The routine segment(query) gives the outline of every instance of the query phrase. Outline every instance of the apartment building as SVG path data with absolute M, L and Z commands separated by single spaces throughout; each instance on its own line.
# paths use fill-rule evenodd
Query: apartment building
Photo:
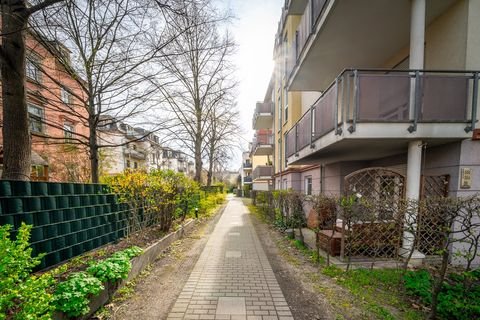
M 252 174 L 252 166 L 253 166 L 252 162 L 251 155 L 250 156 L 251 151 L 246 151 L 242 153 L 242 166 L 240 170 L 241 182 L 241 189 L 243 193 L 242 194 L 243 196 L 247 196 L 249 192 L 252 188 L 252 181 L 253 183 Z M 250 145 L 250 150 L 251 148 L 251 143 Z
M 47 41 L 34 33 L 28 32 L 26 36 L 27 57 L 26 64 L 26 79 L 27 105 L 30 118 L 30 131 L 32 138 L 32 180 L 53 181 L 88 181 L 90 177 L 90 165 L 88 152 L 85 146 L 89 132 L 88 128 L 84 123 L 83 119 L 87 118 L 87 112 L 83 102 L 84 93 L 78 79 L 74 79 L 59 61 L 59 57 L 69 61 L 69 50 L 60 43 L 53 41 Z M 3 158 L 0 152 L 0 163 Z
M 263 118 L 273 128 L 275 145 L 275 189 L 295 189 L 306 194 L 323 193 L 336 196 L 353 193 L 381 198 L 401 198 L 418 199 L 428 195 L 451 196 L 464 196 L 480 192 L 480 147 L 478 85 L 480 65 L 480 2 L 475 0 L 402 0 L 394 1 L 372 0 L 367 2 L 352 0 L 286 0 L 280 20 L 274 46 L 275 69 L 263 105 L 273 103 L 273 111 L 265 113 L 258 105 L 254 116 L 254 129 Z

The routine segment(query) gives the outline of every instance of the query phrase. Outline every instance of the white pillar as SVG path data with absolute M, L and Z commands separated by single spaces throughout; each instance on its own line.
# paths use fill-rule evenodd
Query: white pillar
M 410 37 L 409 69 L 414 69 L 416 70 L 424 68 L 424 56 L 425 34 L 425 24 L 426 0 L 411 0 L 411 14 Z M 415 109 L 415 79 L 412 77 L 410 88 L 410 99 L 409 114 L 411 121 L 414 117 Z
M 424 69 L 425 24 L 426 0 L 411 0 L 410 46 L 409 69 Z M 406 198 L 410 200 L 418 200 L 420 196 L 420 186 L 422 162 L 422 141 L 419 140 L 409 141 L 408 148 L 407 173 Z M 402 255 L 408 255 L 412 249 L 414 237 L 412 233 L 406 231 L 403 236 Z M 410 119 L 414 119 L 415 113 L 415 78 L 411 80 L 410 100 Z M 412 256 L 413 259 L 421 259 L 426 256 L 415 250 Z M 414 219 L 414 217 L 407 216 L 406 219 Z M 407 224 L 412 224 L 410 220 Z M 414 211 L 418 208 L 412 208 Z

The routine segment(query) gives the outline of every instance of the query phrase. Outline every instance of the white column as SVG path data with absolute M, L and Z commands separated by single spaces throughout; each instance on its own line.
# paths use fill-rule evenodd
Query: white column
M 410 37 L 409 69 L 414 69 L 416 70 L 424 68 L 424 55 L 425 33 L 425 24 L 426 0 L 411 0 L 411 14 Z M 410 119 L 414 119 L 415 87 L 415 79 L 412 77 L 410 92 L 410 102 L 409 113 Z
M 409 69 L 424 69 L 424 54 L 425 32 L 425 22 L 426 0 L 411 0 L 410 46 Z M 409 141 L 408 148 L 407 173 L 406 198 L 412 200 L 418 200 L 420 195 L 420 186 L 422 162 L 422 140 Z M 414 238 L 412 233 L 408 232 L 404 232 L 403 239 L 403 254 L 408 255 L 412 248 Z M 414 118 L 415 88 L 415 81 L 413 78 L 411 82 L 410 99 L 410 119 Z M 424 258 L 424 255 L 416 251 L 412 254 L 412 258 Z M 414 217 L 407 217 L 411 219 Z

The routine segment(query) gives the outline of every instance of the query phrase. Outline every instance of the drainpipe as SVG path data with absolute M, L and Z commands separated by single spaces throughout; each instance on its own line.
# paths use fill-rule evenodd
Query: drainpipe
M 411 5 L 411 19 L 410 42 L 410 56 L 409 69 L 421 70 L 424 66 L 425 19 L 426 0 L 412 0 Z M 420 192 L 420 187 L 422 160 L 422 146 L 423 144 L 421 140 L 413 140 L 408 143 L 407 177 L 406 186 L 406 195 L 407 199 L 415 201 L 419 200 Z M 414 125 L 413 130 L 409 130 L 412 134 L 416 129 L 416 122 L 418 115 L 419 102 L 417 89 L 419 88 L 418 83 L 414 80 L 418 79 L 418 72 L 417 77 L 412 78 L 410 96 L 410 119 L 414 121 Z M 401 253 L 402 256 L 408 256 L 412 249 L 414 237 L 412 233 L 405 231 L 403 237 L 403 243 Z M 426 256 L 416 250 L 412 254 L 412 259 L 422 259 Z M 413 209 L 418 211 L 418 208 Z

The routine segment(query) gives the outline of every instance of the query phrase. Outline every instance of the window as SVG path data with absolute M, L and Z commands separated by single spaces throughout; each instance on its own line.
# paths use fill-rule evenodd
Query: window
M 62 87 L 61 90 L 61 101 L 66 104 L 70 104 L 71 102 L 71 98 L 72 96 L 70 92 L 66 88 Z
M 285 34 L 284 41 L 283 40 L 284 54 L 284 76 L 287 77 L 288 67 L 288 41 L 287 41 L 288 36 L 289 35 Z
M 286 88 L 284 88 L 284 109 L 285 107 L 284 115 L 285 120 L 284 118 L 284 120 L 285 124 L 288 120 L 288 93 Z
M 136 162 L 134 162 L 134 169 L 138 169 L 138 163 Z
M 69 122 L 64 122 L 63 129 L 64 127 L 64 132 L 65 142 L 69 143 L 73 139 L 73 135 L 75 131 L 74 132 L 74 127 L 73 123 Z
M 38 66 L 38 60 L 32 57 L 28 57 L 26 60 L 26 77 L 37 82 L 41 82 L 41 72 Z
M 44 166 L 42 165 L 32 165 L 32 169 L 31 174 L 32 180 L 37 181 L 42 181 L 46 180 L 46 170 Z
M 130 160 L 126 160 L 126 167 L 129 168 L 131 167 Z
M 278 104 L 277 102 L 278 110 L 278 131 L 280 131 L 282 126 L 282 109 L 281 98 L 281 94 L 278 94 Z
M 283 189 L 286 190 L 288 189 L 287 183 L 287 179 L 283 179 Z
M 305 176 L 305 188 L 304 190 L 306 195 L 312 195 L 312 178 L 311 176 L 307 176 L 306 178 Z
M 33 132 L 42 133 L 44 128 L 43 127 L 44 112 L 43 108 L 40 107 L 35 105 L 30 104 L 28 105 L 28 109 L 30 124 L 30 128 L 31 132 Z

